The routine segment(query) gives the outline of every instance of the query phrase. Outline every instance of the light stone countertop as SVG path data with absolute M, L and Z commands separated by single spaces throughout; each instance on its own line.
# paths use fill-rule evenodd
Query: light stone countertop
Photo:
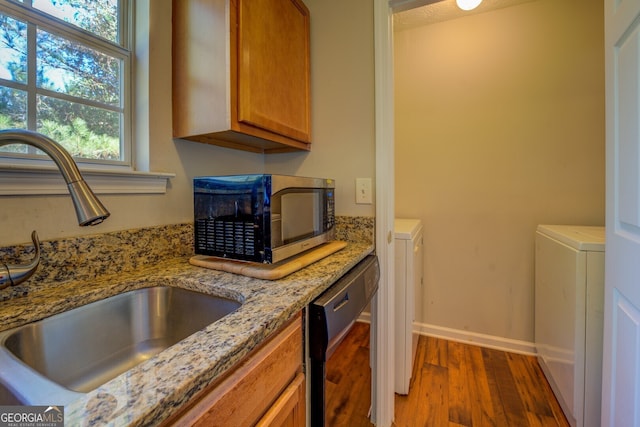
M 372 243 L 349 243 L 345 248 L 297 272 L 277 281 L 260 280 L 193 266 L 188 263 L 188 257 L 173 258 L 145 268 L 138 272 L 121 275 L 108 275 L 87 283 L 71 281 L 0 303 L 0 329 L 7 329 L 129 290 L 158 285 L 176 286 L 230 298 L 242 302 L 242 306 L 237 310 L 73 402 L 65 405 L 65 426 L 140 426 L 157 425 L 260 344 L 270 335 L 366 256 L 374 251 Z

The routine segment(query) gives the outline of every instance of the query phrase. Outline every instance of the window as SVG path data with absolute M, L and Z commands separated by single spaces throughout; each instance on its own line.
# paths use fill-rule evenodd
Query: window
M 77 159 L 82 162 L 131 166 L 129 83 L 131 56 L 128 2 L 124 0 L 0 0 L 0 128 L 22 128 L 41 132 L 63 145 Z M 13 162 L 23 158 L 39 158 L 38 150 L 25 145 L 0 146 L 0 156 L 11 158 Z

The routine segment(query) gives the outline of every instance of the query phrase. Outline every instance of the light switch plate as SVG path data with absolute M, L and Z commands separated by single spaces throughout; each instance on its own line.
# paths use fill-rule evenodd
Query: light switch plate
M 356 178 L 356 204 L 372 204 L 372 182 L 371 178 Z

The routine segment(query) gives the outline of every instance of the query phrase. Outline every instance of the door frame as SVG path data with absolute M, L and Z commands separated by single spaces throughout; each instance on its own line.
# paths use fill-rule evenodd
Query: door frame
M 395 216 L 394 181 L 394 121 L 393 80 L 393 41 L 392 12 L 388 0 L 374 0 L 374 48 L 375 88 L 376 216 L 375 246 L 377 255 L 381 261 L 379 290 L 372 303 L 372 346 L 374 350 L 372 367 L 374 371 L 372 377 L 372 422 L 378 427 L 390 427 L 394 419 L 394 335 L 394 294 L 393 290 L 394 262 L 393 227 Z

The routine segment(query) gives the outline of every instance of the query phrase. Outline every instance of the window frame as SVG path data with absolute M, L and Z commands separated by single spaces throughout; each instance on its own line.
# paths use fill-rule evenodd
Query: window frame
M 121 110 L 120 139 L 121 160 L 107 160 L 80 158 L 74 158 L 81 168 L 126 171 L 134 171 L 133 128 L 133 95 L 134 27 L 135 23 L 134 0 L 119 0 L 118 25 L 121 29 L 117 42 L 112 42 L 33 7 L 31 0 L 25 0 L 24 4 L 9 0 L 0 0 L 0 11 L 12 18 L 27 22 L 27 37 L 35 41 L 35 31 L 36 27 L 121 60 L 120 83 L 120 106 L 111 111 Z M 29 99 L 27 103 L 27 129 L 35 130 L 36 126 L 35 97 L 39 95 L 48 96 L 89 106 L 97 106 L 89 100 L 78 102 L 78 98 L 61 93 L 37 87 L 35 79 L 36 50 L 31 45 L 28 50 L 27 68 L 28 78 L 26 84 L 0 78 L 1 83 L 6 87 L 25 91 Z M 12 167 L 42 165 L 48 166 L 52 162 L 45 155 L 21 154 L 0 152 L 0 166 Z
M 96 194 L 120 195 L 155 194 L 166 194 L 169 181 L 177 175 L 172 171 L 155 172 L 150 169 L 150 156 L 148 87 L 150 77 L 149 70 L 151 40 L 150 29 L 151 0 L 129 0 L 130 32 L 127 36 L 133 40 L 132 49 L 133 53 L 130 86 L 131 93 L 130 102 L 132 165 L 128 167 L 119 166 L 97 165 L 89 163 L 79 163 L 79 167 L 85 179 Z M 0 197 L 31 196 L 68 195 L 68 189 L 54 163 L 46 158 L 18 162 L 14 160 L 14 164 L 0 164 Z

